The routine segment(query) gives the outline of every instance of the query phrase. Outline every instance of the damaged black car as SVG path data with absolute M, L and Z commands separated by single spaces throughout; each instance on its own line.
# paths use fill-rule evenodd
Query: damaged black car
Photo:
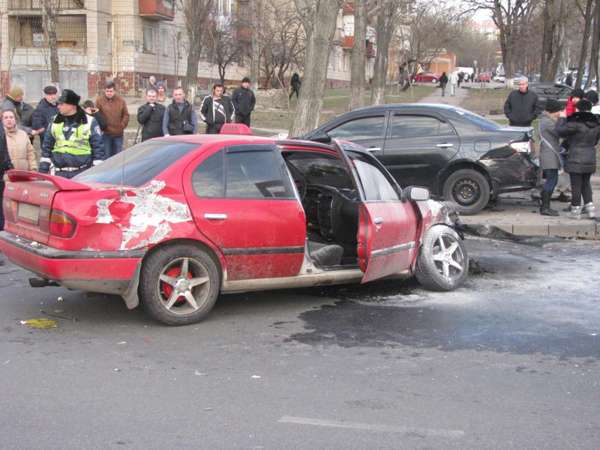
M 501 193 L 528 190 L 536 186 L 537 180 L 537 167 L 532 160 L 532 129 L 504 126 L 461 108 L 438 104 L 389 104 L 358 109 L 342 115 L 302 137 L 309 140 L 324 141 L 334 138 L 352 141 L 365 147 L 381 161 L 402 186 L 416 185 L 427 187 L 434 196 L 456 203 L 458 211 L 463 214 L 477 214 Z

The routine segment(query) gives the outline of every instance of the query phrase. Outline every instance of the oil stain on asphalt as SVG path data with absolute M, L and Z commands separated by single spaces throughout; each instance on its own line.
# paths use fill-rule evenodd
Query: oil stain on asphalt
M 358 286 L 329 287 L 311 291 L 311 295 L 335 299 L 335 303 L 301 313 L 300 319 L 304 321 L 305 331 L 291 335 L 290 340 L 312 345 L 334 345 L 342 347 L 411 347 L 415 349 L 433 348 L 443 351 L 475 350 L 519 354 L 542 354 L 563 358 L 586 357 L 600 360 L 600 336 L 594 328 L 600 317 L 600 303 L 593 300 L 597 293 L 593 282 L 579 283 L 572 277 L 581 277 L 586 268 L 598 272 L 597 251 L 583 251 L 577 248 L 564 250 L 562 246 L 539 250 L 511 244 L 496 244 L 493 253 L 476 242 L 470 252 L 477 260 L 477 270 L 466 286 L 453 293 L 429 293 L 421 290 L 415 282 L 388 281 Z

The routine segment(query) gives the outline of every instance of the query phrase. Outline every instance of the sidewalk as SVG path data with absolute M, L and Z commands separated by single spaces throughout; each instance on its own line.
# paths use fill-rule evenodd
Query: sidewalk
M 445 104 L 455 106 L 461 106 L 462 101 L 469 95 L 468 89 L 458 88 L 456 90 L 456 96 L 450 96 L 450 84 L 446 88 L 446 95 L 442 97 L 442 92 L 441 88 L 437 88 L 433 93 L 428 96 L 421 99 L 418 103 L 428 103 Z

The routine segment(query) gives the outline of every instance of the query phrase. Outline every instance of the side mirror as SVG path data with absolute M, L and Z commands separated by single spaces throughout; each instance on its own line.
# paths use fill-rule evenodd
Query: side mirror
M 430 199 L 430 193 L 428 189 L 414 186 L 410 186 L 402 190 L 403 196 L 402 194 L 403 200 L 416 201 L 414 202 L 422 201 L 426 201 Z
M 310 138 L 310 141 L 326 144 L 330 144 L 332 142 L 332 138 L 325 132 L 322 131 L 317 133 Z

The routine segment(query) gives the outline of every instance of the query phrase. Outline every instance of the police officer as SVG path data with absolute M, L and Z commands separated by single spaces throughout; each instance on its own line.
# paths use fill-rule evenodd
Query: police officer
M 52 164 L 55 168 L 55 175 L 71 178 L 90 167 L 101 163 L 104 157 L 104 152 L 102 136 L 99 125 L 94 118 L 86 114 L 79 105 L 80 97 L 74 91 L 65 89 L 58 100 L 58 113 L 52 122 L 45 135 L 42 147 L 42 156 L 40 160 L 40 172 L 48 173 Z

